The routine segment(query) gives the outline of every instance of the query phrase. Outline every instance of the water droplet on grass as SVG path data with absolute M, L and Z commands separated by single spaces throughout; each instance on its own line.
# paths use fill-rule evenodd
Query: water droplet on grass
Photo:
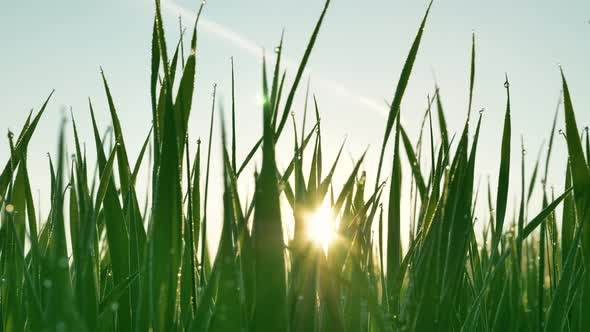
M 68 262 L 66 257 L 62 257 L 58 262 L 58 266 L 63 269 L 67 268 Z
M 52 281 L 48 279 L 45 279 L 43 282 L 43 286 L 48 289 L 52 287 Z

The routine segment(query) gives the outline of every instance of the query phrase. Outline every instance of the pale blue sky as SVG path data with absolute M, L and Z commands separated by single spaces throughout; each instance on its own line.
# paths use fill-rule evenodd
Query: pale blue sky
M 558 63 L 562 64 L 568 79 L 580 127 L 590 124 L 588 81 L 590 72 L 590 4 L 588 0 L 565 1 L 491 1 L 441 0 L 434 3 L 402 108 L 403 123 L 414 134 L 426 104 L 426 96 L 433 91 L 435 73 L 441 89 L 450 128 L 455 132 L 462 126 L 467 106 L 470 46 L 472 29 L 476 33 L 477 56 L 474 110 L 486 107 L 481 137 L 478 165 L 479 176 L 491 175 L 493 182 L 497 172 L 500 136 L 505 103 L 504 72 L 510 76 L 513 106 L 513 161 L 519 160 L 520 133 L 524 135 L 529 160 L 535 157 L 542 141 L 547 139 L 560 88 Z M 93 99 L 101 127 L 109 124 L 105 98 L 99 75 L 99 65 L 105 69 L 126 133 L 126 142 L 134 158 L 149 128 L 151 117 L 149 98 L 149 67 L 153 4 L 151 0 L 55 1 L 0 1 L 0 40 L 2 44 L 0 67 L 0 130 L 19 130 L 30 108 L 37 109 L 51 89 L 56 88 L 56 94 L 32 142 L 29 154 L 32 184 L 44 194 L 48 191 L 46 152 L 54 152 L 60 115 L 63 109 L 72 108 L 93 157 L 87 96 Z M 366 168 L 372 178 L 385 122 L 383 114 L 385 100 L 390 101 L 405 59 L 428 1 L 390 0 L 353 1 L 333 0 L 309 63 L 312 79 L 312 92 L 318 96 L 328 160 L 333 158 L 337 145 L 348 135 L 343 172 L 350 165 L 348 154 L 356 158 L 370 145 Z M 317 0 L 286 1 L 282 0 L 208 0 L 203 16 L 207 21 L 199 35 L 198 71 L 195 104 L 190 130 L 193 141 L 199 136 L 205 137 L 213 82 L 217 82 L 226 105 L 229 101 L 230 56 L 234 56 L 236 64 L 239 153 L 240 160 L 258 137 L 261 117 L 256 101 L 261 85 L 261 58 L 243 46 L 272 51 L 285 27 L 285 55 L 291 62 L 287 72 L 292 77 L 324 2 Z M 164 0 L 169 45 L 174 45 L 178 37 L 177 8 L 185 8 L 185 25 L 192 24 L 190 16 L 201 2 L 184 0 Z M 557 139 L 554 161 L 555 178 L 560 180 L 566 157 L 563 140 Z M 0 139 L 0 163 L 7 161 L 8 149 L 6 139 Z M 301 117 L 304 88 L 302 84 L 295 110 Z M 291 150 L 291 140 L 284 138 L 280 147 L 287 155 Z M 218 194 L 218 184 L 214 184 L 211 194 Z M 234 33 L 232 38 L 224 38 L 229 31 Z M 559 192 L 564 184 L 554 183 Z M 563 127 L 561 113 L 558 128 Z

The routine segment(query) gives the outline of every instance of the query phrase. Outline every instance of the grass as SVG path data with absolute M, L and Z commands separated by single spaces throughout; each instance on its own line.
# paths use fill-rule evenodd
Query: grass
M 200 142 L 191 154 L 188 126 L 195 82 L 198 16 L 194 25 L 187 57 L 182 40 L 169 58 L 160 8 L 157 0 L 152 45 L 151 77 L 152 127 L 135 161 L 130 160 L 106 76 L 102 74 L 113 130 L 101 137 L 89 100 L 97 165 L 89 164 L 72 115 L 71 128 L 61 127 L 58 155 L 50 159 L 51 203 L 48 219 L 37 223 L 38 207 L 33 200 L 26 156 L 29 142 L 51 98 L 51 94 L 37 113 L 29 116 L 18 136 L 9 135 L 11 154 L 0 176 L 0 274 L 0 331 L 533 331 L 589 331 L 590 283 L 584 268 L 590 264 L 590 168 L 590 144 L 587 130 L 580 134 L 565 76 L 562 71 L 563 107 L 569 162 L 563 173 L 564 190 L 557 194 L 545 186 L 558 116 L 554 118 L 544 165 L 540 154 L 530 176 L 525 179 L 524 152 L 521 170 L 510 169 L 513 154 L 510 109 L 510 83 L 506 77 L 506 106 L 503 130 L 499 143 L 498 183 L 487 183 L 488 202 L 478 201 L 479 187 L 474 180 L 482 115 L 471 120 L 476 48 L 473 38 L 468 111 L 463 130 L 457 135 L 449 133 L 438 88 L 430 100 L 416 144 L 400 124 L 400 108 L 427 20 L 427 10 L 403 67 L 389 110 L 377 169 L 368 167 L 360 156 L 341 188 L 332 185 L 342 149 L 330 164 L 324 159 L 318 106 L 314 99 L 311 130 L 303 122 L 300 136 L 294 119 L 293 154 L 286 170 L 276 167 L 275 145 L 288 125 L 294 99 L 330 1 L 326 1 L 290 88 L 281 65 L 282 39 L 270 81 L 263 63 L 262 134 L 243 161 L 236 158 L 235 110 L 232 62 L 232 103 L 230 139 L 222 113 L 223 179 L 209 179 L 215 114 L 214 91 L 206 156 Z M 214 258 L 209 251 L 207 204 L 209 181 L 224 181 L 222 234 Z M 238 195 L 238 179 L 258 155 L 262 160 L 251 202 Z M 141 208 L 135 183 L 142 164 L 151 168 L 150 207 Z M 412 180 L 409 201 L 411 220 L 402 220 L 402 172 L 405 168 Z M 280 201 L 286 200 L 294 221 L 294 234 L 286 243 Z M 70 169 L 66 164 L 65 130 L 73 130 L 75 149 Z M 483 231 L 474 228 L 476 205 L 488 206 Z M 520 188 L 519 206 L 513 212 L 508 210 L 508 188 Z M 529 215 L 528 203 L 536 194 L 543 201 L 541 210 Z M 409 246 L 402 251 L 401 224 L 410 224 Z M 521 172 L 521 183 L 509 183 L 510 172 Z M 333 227 L 334 239 L 328 246 L 322 240 Z M 322 209 L 323 201 L 330 204 L 319 218 L 309 216 Z M 366 186 L 368 176 L 374 176 L 375 188 Z M 389 165 L 384 157 L 390 149 L 394 153 Z M 381 182 L 383 169 L 389 169 L 386 182 Z M 438 126 L 433 125 L 432 113 L 437 114 Z M 155 151 L 146 162 L 146 151 Z M 319 229 L 325 234 L 309 236 Z M 90 175 L 96 166 L 98 177 Z M 373 174 L 360 172 L 362 166 Z

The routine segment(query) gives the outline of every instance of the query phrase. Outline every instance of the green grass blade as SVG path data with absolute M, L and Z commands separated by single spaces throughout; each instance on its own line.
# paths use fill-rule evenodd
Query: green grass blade
M 391 104 L 382 145 L 378 168 L 377 169 L 376 184 L 374 185 L 378 186 L 386 146 L 396 117 L 400 110 L 401 102 L 407 86 L 414 63 L 416 58 L 423 33 L 425 24 L 432 4 L 431 0 L 427 9 L 411 48 L 401 73 L 396 89 L 393 101 Z
M 330 3 L 330 0 L 326 0 L 324 7 L 320 16 L 317 22 L 309 42 L 307 46 L 302 59 L 300 63 L 291 89 L 288 95 L 282 115 L 274 136 L 277 141 L 285 125 L 291 110 L 292 105 L 294 100 L 296 91 L 310 56 L 320 30 L 321 26 Z
M 507 101 L 502 138 L 500 160 L 500 166 L 498 178 L 498 187 L 496 199 L 496 224 L 494 233 L 495 237 L 492 242 L 492 247 L 495 252 L 499 243 L 503 228 L 506 212 L 509 185 L 510 165 L 511 118 L 510 111 L 510 95 L 508 79 L 506 79 L 505 84 L 507 95 Z

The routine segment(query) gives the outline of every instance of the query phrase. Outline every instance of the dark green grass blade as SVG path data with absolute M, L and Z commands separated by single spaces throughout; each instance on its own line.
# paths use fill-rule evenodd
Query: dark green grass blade
M 506 210 L 508 195 L 510 168 L 510 145 L 511 135 L 510 100 L 509 84 L 507 78 L 505 84 L 507 95 L 507 101 L 504 122 L 504 127 L 502 137 L 500 161 L 500 168 L 498 178 L 498 187 L 496 201 L 496 224 L 494 233 L 495 237 L 492 242 L 492 247 L 495 252 L 499 243 L 503 228 Z
M 116 284 L 123 281 L 129 274 L 129 235 L 120 201 L 117 194 L 113 178 L 109 176 L 112 160 L 107 161 L 106 157 L 103 150 L 103 143 L 100 138 L 96 122 L 92 105 L 89 100 L 89 105 L 93 128 L 97 157 L 101 179 L 105 179 L 98 192 L 97 197 L 104 197 L 103 204 L 104 205 L 103 212 L 105 216 L 107 241 L 110 252 L 119 253 L 111 257 L 113 275 L 113 279 Z M 119 324 L 129 329 L 133 328 L 130 314 L 131 310 L 128 294 L 122 298 L 119 308 Z M 117 153 L 117 146 L 112 152 Z M 98 212 L 98 206 L 94 207 Z
M 132 176 L 132 184 L 135 185 L 137 177 L 139 173 L 144 157 L 146 151 L 149 145 L 150 138 L 153 131 L 153 127 L 148 133 L 146 139 L 143 144 L 139 154 L 134 165 L 135 165 L 133 169 Z
M 577 212 L 578 219 L 578 223 L 583 225 L 582 246 L 586 252 L 590 246 L 590 223 L 587 219 L 590 215 L 584 212 L 590 210 L 590 171 L 586 162 L 575 117 L 571 98 L 568 86 L 563 71 L 561 71 L 563 88 L 564 107 L 566 131 L 566 137 L 570 161 L 571 172 L 575 201 L 575 208 Z M 584 307 L 590 306 L 590 278 L 586 277 L 584 281 L 582 301 L 581 305 Z M 590 316 L 584 314 L 581 318 L 581 328 L 585 330 L 590 328 Z M 584 266 L 590 266 L 590 255 L 584 255 Z
M 562 213 L 561 238 L 562 247 L 561 245 L 562 262 L 565 262 L 567 255 L 571 247 L 574 238 L 576 223 L 576 216 L 574 203 L 574 199 L 573 195 L 565 197 Z M 569 158 L 566 164 L 564 191 L 566 189 L 572 188 L 571 171 Z
M 394 289 L 395 285 L 395 276 L 399 273 L 402 258 L 401 237 L 401 232 L 400 228 L 401 224 L 401 192 L 402 178 L 399 146 L 401 126 L 398 115 L 394 146 L 394 151 L 391 181 L 388 206 L 388 215 L 387 220 L 388 224 L 387 243 L 387 289 Z M 386 300 L 389 302 L 391 312 L 395 314 L 399 311 L 399 299 L 396 297 L 391 297 Z
M 3 195 L 5 193 L 11 178 L 17 162 L 20 155 L 24 153 L 27 149 L 30 140 L 53 94 L 53 90 L 45 101 L 40 110 L 34 118 L 30 123 L 30 124 L 24 127 L 15 145 L 14 152 L 10 160 L 4 168 L 0 176 L 0 195 Z M 12 158 L 16 158 L 13 161 Z
M 252 236 L 254 249 L 256 279 L 256 290 L 254 310 L 252 321 L 252 330 L 257 331 L 288 331 L 288 326 L 285 269 L 283 233 L 280 213 L 278 184 L 276 174 L 274 139 L 274 133 L 271 122 L 271 111 L 268 102 L 264 102 L 263 110 L 264 135 L 263 140 L 263 161 L 261 171 L 256 183 L 255 202 L 255 207 Z
M 468 108 L 467 112 L 468 112 L 467 116 L 468 122 L 469 120 L 472 107 L 473 95 L 473 94 L 475 75 L 475 33 L 472 33 L 472 38 L 471 59 L 470 77 L 469 90 L 469 97 Z
M 401 136 L 406 152 L 410 165 L 421 199 L 424 199 L 427 193 L 426 185 L 420 168 L 420 164 L 412 146 L 411 142 L 404 129 L 400 125 Z
M 440 95 L 440 91 L 437 85 L 436 90 L 436 94 L 437 112 L 439 125 L 439 129 L 443 146 L 446 152 L 447 151 L 448 151 L 449 146 L 449 142 L 447 126 L 441 99 Z

